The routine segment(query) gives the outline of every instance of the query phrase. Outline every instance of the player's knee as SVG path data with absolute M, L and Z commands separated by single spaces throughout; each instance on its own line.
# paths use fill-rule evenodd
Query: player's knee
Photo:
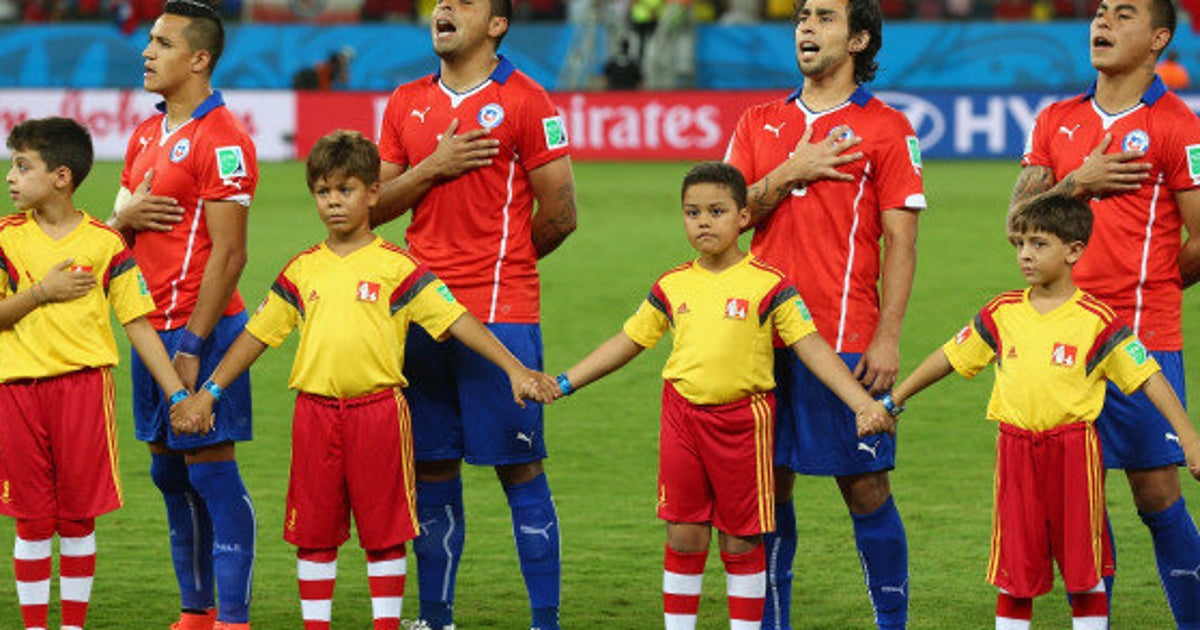
M 42 518 L 40 519 L 17 519 L 16 526 L 16 534 L 20 539 L 28 541 L 40 541 L 52 538 L 55 532 L 56 524 L 54 518 Z
M 85 537 L 91 534 L 95 531 L 95 518 L 87 518 L 89 519 L 69 520 L 59 519 L 56 523 L 56 529 L 61 538 L 80 538 Z
M 151 460 L 150 472 L 153 483 L 158 487 L 163 494 L 183 494 L 190 489 L 187 467 L 182 456 L 153 454 Z
M 1173 466 L 1145 471 L 1130 471 L 1128 475 L 1135 504 L 1139 512 L 1147 514 L 1160 512 L 1169 508 L 1181 497 L 1181 491 L 1178 474 Z

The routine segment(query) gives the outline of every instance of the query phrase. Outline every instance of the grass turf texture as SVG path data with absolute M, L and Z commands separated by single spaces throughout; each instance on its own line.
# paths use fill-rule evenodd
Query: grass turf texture
M 561 520 L 564 570 L 562 618 L 565 628 L 660 628 L 663 526 L 654 516 L 660 373 L 669 345 L 665 342 L 620 371 L 547 410 L 548 469 Z M 991 628 L 995 591 L 984 582 L 990 527 L 994 426 L 983 420 L 991 372 L 972 382 L 954 376 L 914 399 L 904 417 L 898 469 L 892 484 L 909 533 L 912 579 L 911 628 Z M 560 372 L 618 329 L 660 273 L 692 256 L 679 215 L 679 183 L 688 164 L 577 164 L 579 231 L 543 263 L 543 327 L 548 371 Z M 921 222 L 918 272 L 904 332 L 902 372 L 906 374 L 930 351 L 954 333 L 996 292 L 1024 285 L 1001 225 L 1017 166 L 1010 163 L 935 162 L 927 166 L 927 183 L 931 208 Z M 169 557 L 164 510 L 149 477 L 147 450 L 133 439 L 126 363 L 117 372 L 125 508 L 99 519 L 97 576 L 88 627 L 94 629 L 165 628 L 177 616 L 178 597 Z M 289 428 L 293 395 L 285 389 L 296 335 L 281 349 L 269 351 L 254 368 L 256 440 L 238 447 L 239 461 L 260 518 L 252 620 L 259 630 L 301 627 L 292 547 L 281 540 L 289 451 Z M 796 489 L 800 546 L 796 567 L 794 627 L 809 629 L 874 628 L 848 518 L 832 479 L 800 477 Z M 470 467 L 465 473 L 468 539 L 458 583 L 457 622 L 464 629 L 527 627 L 528 616 L 503 495 L 491 469 Z M 240 287 L 248 303 L 257 304 L 287 259 L 325 235 L 304 182 L 302 164 L 265 164 L 250 222 L 250 257 Z M 1155 569 L 1149 534 L 1137 518 L 1122 473 L 1110 475 L 1109 503 L 1120 556 L 1113 627 L 1164 628 L 1172 626 Z M 370 628 L 370 606 L 362 552 L 353 539 L 343 548 L 333 614 L 335 628 Z M 13 521 L 0 519 L 0 630 L 21 628 L 11 568 Z M 722 568 L 715 552 L 710 554 L 699 628 L 728 628 Z M 107 216 L 120 166 L 99 164 L 77 196 L 80 206 Z M 1034 628 L 1068 627 L 1069 608 L 1060 590 L 1036 601 Z M 1185 294 L 1186 358 L 1196 362 L 1198 293 Z M 411 559 L 404 611 L 410 619 L 417 611 L 416 561 Z M 1185 478 L 1192 515 L 1200 514 L 1200 492 Z M 380 233 L 394 241 L 401 240 L 401 227 L 389 224 Z M 57 618 L 57 583 L 50 616 Z M 1191 389 L 1200 373 L 1193 364 Z

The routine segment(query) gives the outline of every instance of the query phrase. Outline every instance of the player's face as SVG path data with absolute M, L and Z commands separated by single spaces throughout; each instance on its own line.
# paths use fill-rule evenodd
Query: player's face
M 749 211 L 738 206 L 727 187 L 711 183 L 701 183 L 690 186 L 683 194 L 683 212 L 686 233 L 690 243 L 702 256 L 713 257 L 720 257 L 736 249 L 738 236 L 749 223 Z
M 313 194 L 317 204 L 321 220 L 325 223 L 331 235 L 346 236 L 362 231 L 369 231 L 369 210 L 377 202 L 380 188 L 378 181 L 369 186 L 357 177 L 347 177 L 334 174 L 329 178 L 320 178 L 313 184 Z
M 1099 5 L 1090 25 L 1090 52 L 1092 65 L 1101 72 L 1116 73 L 1129 71 L 1154 63 L 1158 54 L 1169 42 L 1170 37 L 1168 29 L 1152 27 L 1151 0 L 1105 0 Z
M 144 62 L 143 86 L 146 91 L 166 95 L 183 85 L 194 71 L 194 67 L 198 62 L 198 53 L 192 50 L 183 33 L 190 20 L 186 17 L 168 14 L 164 14 L 157 19 L 150 32 L 149 41 L 142 54 Z
M 507 28 L 507 20 L 502 17 L 491 17 L 491 0 L 438 0 L 433 12 L 431 23 L 431 34 L 435 53 L 441 58 L 452 60 L 476 51 L 482 46 L 492 46 L 491 40 L 503 34 Z
M 1066 243 L 1056 235 L 1040 231 L 1025 231 L 1010 235 L 1010 240 L 1016 248 L 1018 262 L 1023 275 L 1030 285 L 1044 287 L 1052 285 L 1070 276 L 1072 265 L 1077 262 L 1083 250 L 1083 244 L 1078 242 Z
M 797 21 L 794 33 L 798 66 L 804 77 L 818 79 L 833 75 L 839 70 L 847 68 L 852 72 L 853 68 L 852 51 L 862 49 L 865 32 L 851 37 L 849 25 L 849 9 L 847 0 L 806 0 L 797 13 Z
M 11 158 L 11 166 L 6 178 L 10 197 L 18 210 L 22 211 L 43 206 L 56 190 L 56 184 L 69 181 L 65 166 L 52 172 L 37 151 L 14 151 Z

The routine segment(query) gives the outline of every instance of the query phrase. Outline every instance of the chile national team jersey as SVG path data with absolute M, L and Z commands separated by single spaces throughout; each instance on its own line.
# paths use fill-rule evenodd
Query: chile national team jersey
M 258 179 L 255 145 L 241 123 L 225 106 L 220 92 L 215 91 L 192 114 L 192 118 L 174 129 L 168 129 L 164 103 L 158 104 L 159 114 L 143 122 L 134 132 L 127 147 L 121 187 L 134 191 L 150 169 L 154 170 L 150 194 L 173 197 L 184 210 L 183 221 L 167 232 L 144 231 L 136 235 L 132 250 L 142 269 L 158 308 L 149 318 L 157 330 L 169 330 L 184 326 L 190 317 L 198 296 L 201 281 L 212 247 L 205 219 L 206 201 L 234 201 L 249 207 Z M 230 315 L 245 310 L 242 300 L 236 289 L 223 314 Z
M 1057 182 L 1081 165 L 1085 157 L 1098 146 L 1107 132 L 1113 136 L 1106 153 L 1134 150 L 1146 151 L 1142 161 L 1152 164 L 1149 177 L 1138 191 L 1090 199 L 1095 223 L 1088 247 L 1072 273 L 1077 284 L 1111 306 L 1131 323 L 1136 334 L 1153 351 L 1177 351 L 1182 349 L 1181 312 L 1182 282 L 1177 260 L 1182 241 L 1182 220 L 1174 193 L 1200 186 L 1200 121 L 1181 99 L 1169 92 L 1157 77 L 1134 108 L 1113 115 L 1102 111 L 1094 100 L 1095 85 L 1084 95 L 1050 105 L 1038 115 L 1023 157 L 1023 166 L 1040 166 L 1052 169 Z
M 437 74 L 402 85 L 390 96 L 384 116 L 379 146 L 383 161 L 412 167 L 435 151 L 440 136 L 456 118 L 459 134 L 482 128 L 490 129 L 490 137 L 500 140 L 499 152 L 490 164 L 434 186 L 417 204 L 405 239 L 413 254 L 431 267 L 471 312 L 484 322 L 535 323 L 539 321 L 539 283 L 531 231 L 534 196 L 528 172 L 569 154 L 565 123 L 543 88 L 519 71 L 503 56 L 485 84 L 461 94 L 445 88 Z
M 926 208 L 918 138 L 904 115 L 881 102 L 860 86 L 843 106 L 821 112 L 810 112 L 800 100 L 800 89 L 786 99 L 755 106 L 742 114 L 724 159 L 741 171 L 751 185 L 787 160 L 809 125 L 813 127 L 812 143 L 822 140 L 843 124 L 864 141 L 849 151 L 863 151 L 864 158 L 839 167 L 840 172 L 853 174 L 853 181 L 824 180 L 795 189 L 755 230 L 750 250 L 757 256 L 780 269 L 792 280 L 812 311 L 818 330 L 837 352 L 865 352 L 879 321 L 880 240 L 882 233 L 881 211 L 904 208 L 918 210 Z

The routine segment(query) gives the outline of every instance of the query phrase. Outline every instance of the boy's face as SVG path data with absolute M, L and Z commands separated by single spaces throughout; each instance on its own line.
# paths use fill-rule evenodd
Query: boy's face
M 1056 235 L 1041 231 L 1026 231 L 1010 235 L 1010 240 L 1016 248 L 1018 261 L 1023 275 L 1031 286 L 1045 286 L 1070 276 L 1072 267 L 1078 261 L 1084 250 L 1084 244 L 1078 241 L 1066 243 Z
M 745 208 L 739 208 L 728 188 L 719 184 L 707 183 L 699 183 L 689 187 L 683 194 L 683 211 L 686 232 L 690 243 L 701 255 L 718 256 L 737 246 L 738 235 L 749 223 L 749 211 Z
M 323 177 L 314 182 L 312 191 L 317 204 L 321 220 L 325 223 L 331 235 L 349 235 L 361 230 L 369 230 L 369 210 L 377 201 L 380 187 L 378 182 L 369 186 L 357 177 L 347 177 L 335 174 L 328 178 Z
M 65 166 L 51 171 L 38 151 L 14 150 L 11 159 L 11 167 L 6 177 L 10 197 L 15 204 L 17 209 L 22 211 L 43 206 L 47 199 L 60 190 L 69 190 L 70 182 L 70 171 Z

